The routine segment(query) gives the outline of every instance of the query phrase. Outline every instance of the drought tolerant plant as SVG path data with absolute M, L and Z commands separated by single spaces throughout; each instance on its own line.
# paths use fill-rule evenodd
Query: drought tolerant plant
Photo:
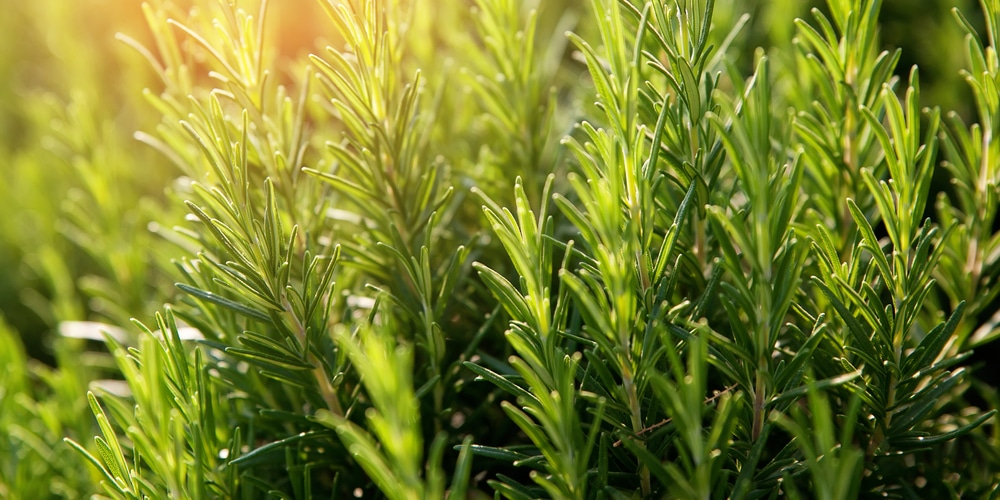
M 30 363 L 12 329 L 0 325 L 0 496 L 27 497 L 48 494 L 121 498 L 685 498 L 990 496 L 1000 493 L 997 397 L 972 354 L 997 338 L 995 110 L 1000 3 L 983 0 L 986 38 L 956 9 L 958 24 L 965 32 L 976 123 L 922 105 L 920 73 L 880 44 L 880 0 L 834 0 L 763 38 L 752 3 L 735 0 L 592 0 L 588 5 L 505 0 L 320 0 L 328 22 L 308 58 L 284 50 L 272 22 L 290 11 L 279 2 L 200 0 L 191 8 L 156 0 L 141 6 L 149 36 L 133 25 L 117 37 L 136 68 L 143 102 L 124 101 L 136 120 L 117 125 L 93 88 L 65 108 L 29 108 L 61 173 L 47 189 L 70 191 L 63 215 L 37 200 L 23 202 L 59 224 L 66 240 L 32 253 L 28 237 L 19 249 L 51 284 L 50 296 L 28 294 L 64 335 L 56 344 L 58 369 Z M 21 152 L 18 172 L 47 159 L 42 145 Z M 160 163 L 149 180 L 128 160 L 149 157 Z M 467 32 L 444 30 L 435 20 L 456 20 Z M 770 46 L 746 47 L 747 30 Z M 67 248 L 84 250 L 82 266 Z

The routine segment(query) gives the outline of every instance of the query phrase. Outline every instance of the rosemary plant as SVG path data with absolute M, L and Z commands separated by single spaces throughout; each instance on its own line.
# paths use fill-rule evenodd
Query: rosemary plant
M 982 0 L 979 11 L 946 2 L 964 39 L 941 42 L 965 56 L 971 113 L 941 109 L 931 97 L 954 93 L 909 64 L 905 51 L 885 48 L 883 0 L 829 0 L 813 10 L 800 3 L 741 0 L 593 0 L 588 2 L 513 0 L 319 0 L 309 11 L 326 15 L 287 33 L 301 5 L 263 0 L 152 0 L 99 23 L 119 32 L 94 41 L 79 25 L 96 10 L 37 0 L 0 20 L 0 37 L 15 31 L 69 56 L 40 67 L 58 83 L 28 79 L 0 92 L 0 151 L 11 161 L 0 177 L 0 196 L 14 202 L 13 218 L 0 218 L 0 260 L 18 269 L 0 283 L 0 410 L 0 497 L 201 498 L 775 498 L 927 498 L 1000 496 L 1000 400 L 982 353 L 995 353 L 1000 329 L 1000 232 L 997 228 L 1000 0 Z M 27 60 L 0 43 L 0 77 L 17 79 Z M 46 343 L 29 342 L 35 332 L 48 330 Z M 112 93 L 107 72 L 122 75 Z

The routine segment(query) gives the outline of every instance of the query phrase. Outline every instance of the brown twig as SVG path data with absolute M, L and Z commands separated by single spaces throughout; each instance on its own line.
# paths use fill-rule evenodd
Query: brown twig
M 634 437 L 637 437 L 648 433 L 670 423 L 672 419 L 668 418 L 651 426 L 645 428 L 636 433 Z M 708 404 L 714 401 L 723 395 L 735 389 L 739 384 L 734 384 L 706 399 L 703 404 Z M 623 442 L 622 438 L 613 444 L 615 448 L 620 447 Z

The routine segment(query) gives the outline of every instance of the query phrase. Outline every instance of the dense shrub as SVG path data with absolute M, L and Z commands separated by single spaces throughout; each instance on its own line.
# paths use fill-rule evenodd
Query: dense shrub
M 932 44 L 907 55 L 899 23 L 936 26 L 885 14 L 879 0 L 830 0 L 814 9 L 796 1 L 683 0 L 671 1 L 358 0 L 303 3 L 154 0 L 139 8 L 104 0 L 88 6 L 41 0 L 15 6 L 1 21 L 0 76 L 13 83 L 0 91 L 0 154 L 7 158 L 0 195 L 14 207 L 0 220 L 3 312 L 0 336 L 0 497 L 13 498 L 105 496 L 113 498 L 315 497 L 459 498 L 988 497 L 1000 494 L 1000 437 L 995 380 L 981 354 L 999 335 L 1000 232 L 996 231 L 1000 176 L 1000 62 L 993 47 L 1000 29 L 1000 1 L 983 0 L 980 12 L 963 3 Z M 938 15 L 953 5 L 932 1 Z

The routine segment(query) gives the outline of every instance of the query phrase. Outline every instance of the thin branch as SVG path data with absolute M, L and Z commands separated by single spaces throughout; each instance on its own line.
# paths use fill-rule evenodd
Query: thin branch
M 638 437 L 653 431 L 671 422 L 672 418 L 668 418 L 651 426 L 645 428 L 636 433 L 633 437 Z M 733 384 L 721 391 L 719 391 L 714 395 L 706 399 L 703 404 L 710 404 L 723 395 L 735 389 L 739 384 Z M 621 446 L 624 440 L 618 440 L 612 446 L 616 448 Z

